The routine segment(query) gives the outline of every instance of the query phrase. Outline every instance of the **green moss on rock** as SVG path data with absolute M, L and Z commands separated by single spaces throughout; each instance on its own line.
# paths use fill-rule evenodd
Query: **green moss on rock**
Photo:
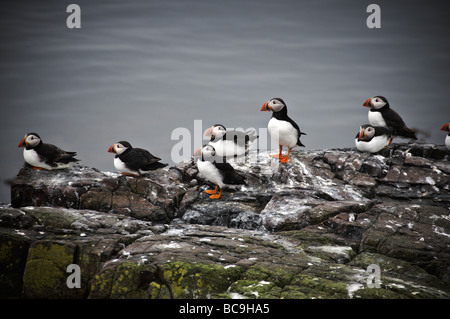
M 23 296 L 29 298 L 65 298 L 70 297 L 79 293 L 76 289 L 71 289 L 67 287 L 66 278 L 70 274 L 66 273 L 67 266 L 74 263 L 74 257 L 76 248 L 75 244 L 66 242 L 38 241 L 32 244 L 29 249 L 28 260 L 24 271 L 23 280 Z
M 269 281 L 282 288 L 290 283 L 292 279 L 295 274 L 295 270 L 281 267 L 274 267 L 272 266 L 259 264 L 252 267 L 247 270 L 244 274 L 243 279 L 248 280 Z
M 233 282 L 240 278 L 242 270 L 239 266 L 224 266 L 213 264 L 208 264 L 177 262 L 173 262 L 161 265 L 160 270 L 160 277 L 164 283 L 166 283 L 170 290 L 173 298 L 209 298 L 213 294 L 224 293 Z
M 28 253 L 28 249 L 30 245 L 30 240 L 22 235 L 20 234 L 13 234 L 6 232 L 2 232 L 0 235 L 0 298 L 4 298 L 19 297 L 21 294 L 23 282 L 22 277 L 26 262 Z
M 301 274 L 294 277 L 290 285 L 286 287 L 281 296 L 286 299 L 291 298 L 299 298 L 297 297 L 324 299 L 340 299 L 347 298 L 348 296 L 347 284 L 318 277 L 304 274 Z
M 251 299 L 276 299 L 280 298 L 281 288 L 276 286 L 273 282 L 266 281 L 250 280 L 238 280 L 231 285 L 229 289 L 229 293 L 236 293 L 243 297 Z
M 90 298 L 106 298 L 121 299 L 125 298 L 134 299 L 161 298 L 165 298 L 169 297 L 167 290 L 158 283 L 157 276 L 157 268 L 154 266 L 127 261 L 119 264 L 111 265 L 95 276 L 92 282 Z M 152 282 L 156 279 L 157 282 Z

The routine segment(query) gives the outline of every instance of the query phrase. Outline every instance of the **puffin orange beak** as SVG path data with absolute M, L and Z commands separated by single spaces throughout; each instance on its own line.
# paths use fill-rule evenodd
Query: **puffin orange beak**
M 267 102 L 263 104 L 260 111 L 270 111 L 272 108 L 267 104 L 270 102 Z
M 371 98 L 367 99 L 363 104 L 363 106 L 368 107 L 372 107 L 371 100 L 373 99 Z
M 115 144 L 114 144 L 110 146 L 108 150 L 108 152 L 112 153 L 116 153 L 115 148 Z
M 194 156 L 198 156 L 199 151 L 203 148 L 201 147 L 200 147 L 194 152 Z
M 26 147 L 26 143 L 25 141 L 27 136 L 26 136 L 22 138 L 18 146 L 19 147 Z
M 441 128 L 440 130 L 449 132 L 450 130 L 450 123 L 446 123 L 448 124 L 444 124 Z
M 215 126 L 213 126 L 209 128 L 206 133 L 206 136 L 209 137 L 211 136 L 211 133 L 214 127 Z
M 364 133 L 364 129 L 363 129 L 360 131 L 359 138 L 357 139 L 361 140 L 365 137 Z

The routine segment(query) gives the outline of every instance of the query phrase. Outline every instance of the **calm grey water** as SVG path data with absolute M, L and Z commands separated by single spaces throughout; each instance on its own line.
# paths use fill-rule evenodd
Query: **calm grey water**
M 443 144 L 445 134 L 438 129 L 450 120 L 448 104 L 450 39 L 448 12 L 443 1 L 352 1 L 334 0 L 294 1 L 238 0 L 216 1 L 180 0 L 28 1 L 2 1 L 0 8 L 0 77 L 1 103 L 0 130 L 2 142 L 0 164 L 0 201 L 9 202 L 9 186 L 3 182 L 14 177 L 23 164 L 22 150 L 17 145 L 26 132 L 35 131 L 47 142 L 78 153 L 83 163 L 105 171 L 114 171 L 112 154 L 106 152 L 111 143 L 126 139 L 137 147 L 146 148 L 172 166 L 171 149 L 178 141 L 171 140 L 172 130 L 183 127 L 194 133 L 194 120 L 201 120 L 204 131 L 212 124 L 221 123 L 228 127 L 265 128 L 271 114 L 260 112 L 261 105 L 272 97 L 282 97 L 288 105 L 290 115 L 308 135 L 301 138 L 307 149 L 353 147 L 358 126 L 367 122 L 367 109 L 361 106 L 368 97 L 384 94 L 409 126 L 418 130 L 421 141 Z M 66 8 L 71 2 L 81 6 L 81 29 L 68 29 L 66 25 Z M 381 29 L 368 29 L 366 25 L 366 8 L 372 2 L 381 6 Z M 202 141 L 196 140 L 186 154 L 187 158 Z

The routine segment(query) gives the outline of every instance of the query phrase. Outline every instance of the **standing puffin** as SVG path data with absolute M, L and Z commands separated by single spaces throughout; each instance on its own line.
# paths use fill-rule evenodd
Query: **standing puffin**
M 23 137 L 18 146 L 19 147 L 24 147 L 24 151 L 23 154 L 25 161 L 35 169 L 44 169 L 49 170 L 70 168 L 79 160 L 73 157 L 78 154 L 75 152 L 67 152 L 54 145 L 43 143 L 41 137 L 36 133 L 28 133 Z
M 368 152 L 375 153 L 381 150 L 391 144 L 392 140 L 391 133 L 387 128 L 379 126 L 374 126 L 366 124 L 360 127 L 360 132 L 356 135 L 355 140 L 355 144 L 358 150 L 362 152 Z
M 414 130 L 408 128 L 403 120 L 398 113 L 391 109 L 388 102 L 386 98 L 382 96 L 376 96 L 366 100 L 363 104 L 363 106 L 371 108 L 368 113 L 368 118 L 371 125 L 387 127 L 392 133 L 392 135 L 407 138 L 417 139 Z
M 133 148 L 129 142 L 125 141 L 121 141 L 114 144 L 109 147 L 108 152 L 116 153 L 114 160 L 114 165 L 117 171 L 121 172 L 124 175 L 128 175 L 139 176 L 148 172 L 154 170 L 167 166 L 169 164 L 164 164 L 159 162 L 161 159 L 152 155 L 151 153 L 146 150 L 139 148 Z
M 268 131 L 272 138 L 278 142 L 279 146 L 279 155 L 271 155 L 271 157 L 279 158 L 279 162 L 285 163 L 287 162 L 291 149 L 297 145 L 304 147 L 300 140 L 300 135 L 306 135 L 306 133 L 302 132 L 299 127 L 287 114 L 287 107 L 284 101 L 280 98 L 273 98 L 261 106 L 261 111 L 272 111 L 273 113 L 268 125 Z M 282 156 L 282 147 L 286 145 L 289 149 L 286 156 Z
M 219 124 L 215 124 L 206 132 L 206 136 L 210 137 L 210 141 L 209 144 L 213 146 L 215 150 L 217 156 L 226 158 L 235 157 L 246 154 L 251 146 L 257 139 L 256 131 L 249 131 L 243 132 L 234 130 L 232 131 L 226 129 L 223 125 Z
M 211 195 L 210 198 L 215 199 L 221 198 L 222 190 L 225 184 L 245 184 L 244 178 L 236 172 L 232 166 L 228 163 L 216 162 L 215 159 L 217 155 L 215 150 L 212 145 L 204 145 L 201 149 L 196 151 L 194 155 L 197 156 L 199 151 L 201 152 L 197 161 L 197 167 L 200 174 L 207 180 L 217 185 L 214 190 L 205 190 L 206 193 Z M 219 194 L 216 193 L 220 188 Z
M 441 128 L 442 131 L 448 132 L 448 133 L 445 139 L 445 144 L 448 150 L 449 149 L 450 151 L 450 123 L 448 123 L 444 125 Z

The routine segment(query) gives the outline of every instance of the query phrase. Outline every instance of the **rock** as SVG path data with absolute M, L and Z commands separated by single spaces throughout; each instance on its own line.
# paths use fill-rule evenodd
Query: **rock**
M 28 254 L 28 251 L 31 243 L 31 239 L 24 237 L 22 232 L 7 228 L 0 228 L 0 270 L 1 268 L 0 277 L 0 298 L 17 298 L 21 296 L 23 283 L 23 276 Z
M 68 171 L 36 171 L 25 165 L 11 185 L 11 205 L 0 205 L 0 296 L 6 298 L 296 298 L 450 298 L 450 220 L 448 210 L 450 202 L 449 152 L 443 147 L 429 144 L 394 144 L 377 154 L 361 153 L 353 149 L 314 150 L 303 152 L 293 151 L 288 163 L 280 164 L 265 152 L 251 152 L 246 160 L 231 163 L 246 179 L 247 185 L 226 187 L 219 200 L 211 200 L 204 190 L 211 187 L 199 174 L 193 161 L 185 161 L 172 168 L 158 170 L 144 177 L 127 177 L 94 169 L 78 164 Z M 69 275 L 66 270 L 69 264 L 78 264 L 81 270 L 81 288 L 69 288 L 66 281 Z M 380 288 L 370 288 L 368 268 L 371 264 L 380 267 Z
M 176 175 L 171 173 L 172 171 L 161 170 L 154 172 L 148 177 L 137 178 L 121 176 L 115 173 L 106 173 L 78 164 L 71 170 L 58 171 L 33 170 L 26 163 L 14 180 L 11 187 L 11 205 L 15 207 L 36 206 L 56 206 L 69 208 L 93 210 L 104 212 L 113 211 L 135 217 L 142 220 L 161 222 L 170 222 L 186 191 L 186 187 L 176 181 Z

